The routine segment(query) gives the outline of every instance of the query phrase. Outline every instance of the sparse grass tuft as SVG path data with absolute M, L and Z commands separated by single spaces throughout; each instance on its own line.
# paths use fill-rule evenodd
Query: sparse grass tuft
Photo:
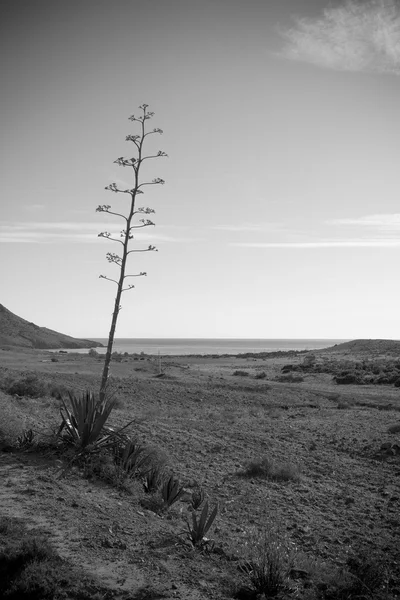
M 252 478 L 256 477 L 268 479 L 274 481 L 298 481 L 300 478 L 299 468 L 290 463 L 276 463 L 268 458 L 267 457 L 263 457 L 258 460 L 249 462 L 245 468 L 241 475 L 247 478 Z
M 262 595 L 266 598 L 276 597 L 288 590 L 289 579 L 289 575 L 294 563 L 295 550 L 286 539 L 283 534 L 269 524 L 262 532 L 254 531 L 247 542 L 248 554 L 248 560 L 244 561 L 241 566 L 241 570 L 248 578 L 251 586 L 251 590 L 255 593 L 255 597 L 259 597 Z
M 240 370 L 236 370 L 233 372 L 233 376 L 236 376 L 245 377 L 249 376 L 249 372 L 248 371 Z

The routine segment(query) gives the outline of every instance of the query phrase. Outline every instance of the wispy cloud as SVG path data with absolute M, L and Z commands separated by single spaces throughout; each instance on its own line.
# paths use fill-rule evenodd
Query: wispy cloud
M 43 204 L 31 204 L 29 205 L 25 205 L 24 207 L 27 211 L 32 212 L 39 212 L 45 209 L 47 207 Z
M 0 223 L 0 243 L 61 243 L 69 242 L 94 243 L 99 241 L 98 235 L 100 231 L 105 230 L 111 233 L 112 237 L 118 237 L 122 227 L 121 223 L 111 223 L 103 224 L 96 222 L 66 222 L 38 222 Z M 156 229 L 151 227 L 137 230 L 134 234 L 138 241 L 142 241 L 151 243 L 166 242 L 179 242 L 184 240 L 158 232 Z
M 280 54 L 285 58 L 307 62 L 324 67 L 339 70 L 390 73 L 400 74 L 400 7 L 397 0 L 375 0 L 364 2 L 350 0 L 341 6 L 325 8 L 322 18 L 296 18 L 295 27 L 279 31 L 286 41 L 286 45 Z
M 395 232 L 400 231 L 400 213 L 395 213 L 389 214 L 376 214 L 358 217 L 359 218 L 351 218 L 335 219 L 327 222 L 334 225 L 359 227 L 366 229 L 369 228 L 379 232 Z
M 357 239 L 327 240 L 304 242 L 254 242 L 232 243 L 229 245 L 234 246 L 252 248 L 276 248 L 299 249 L 335 248 L 369 248 L 373 247 L 390 248 L 400 248 L 400 239 L 396 239 Z
M 282 223 L 276 222 L 272 222 L 268 223 L 257 223 L 259 224 L 251 223 L 227 224 L 215 225 L 210 228 L 214 230 L 234 232 L 273 232 L 282 231 L 286 229 Z
M 228 244 L 231 246 L 253 248 L 290 248 L 294 249 L 343 248 L 400 248 L 400 213 L 384 213 L 368 215 L 352 218 L 341 218 L 333 219 L 313 225 L 313 229 L 304 222 L 301 228 L 294 229 L 289 227 L 281 235 L 268 239 L 269 236 L 259 235 L 257 240 L 245 240 L 233 241 Z

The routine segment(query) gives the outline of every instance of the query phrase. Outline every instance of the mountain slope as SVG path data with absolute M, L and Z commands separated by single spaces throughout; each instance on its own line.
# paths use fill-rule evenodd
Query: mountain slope
M 44 327 L 40 327 L 16 315 L 0 304 L 0 345 L 5 346 L 48 349 L 67 348 L 75 349 L 96 347 L 103 346 L 100 343 L 84 339 L 78 339 L 49 329 Z

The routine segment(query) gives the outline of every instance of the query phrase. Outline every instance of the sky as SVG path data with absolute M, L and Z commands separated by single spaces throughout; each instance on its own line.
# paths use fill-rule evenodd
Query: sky
M 147 272 L 147 277 L 134 278 L 135 288 L 123 293 L 116 337 L 249 338 L 400 338 L 399 300 L 400 296 L 400 1 L 286 0 L 80 0 L 2 0 L 0 10 L 0 182 L 0 303 L 28 321 L 78 337 L 108 337 L 116 285 L 98 276 L 117 277 L 117 266 L 107 263 L 106 252 L 118 252 L 117 244 L 97 236 L 101 231 L 118 232 L 123 228 L 118 218 L 95 211 L 99 205 L 108 204 L 117 212 L 127 211 L 127 196 L 104 190 L 113 181 L 123 188 L 134 186 L 130 171 L 113 163 L 119 156 L 132 157 L 135 146 L 124 139 L 139 132 L 129 117 L 140 114 L 139 106 L 146 102 L 155 114 L 148 127 L 163 129 L 163 134 L 146 137 L 146 153 L 165 151 L 169 156 L 148 161 L 142 173 L 144 183 L 160 176 L 166 184 L 146 187 L 139 205 L 153 208 L 155 226 L 136 231 L 132 250 L 156 246 L 157 252 L 131 253 L 128 274 Z

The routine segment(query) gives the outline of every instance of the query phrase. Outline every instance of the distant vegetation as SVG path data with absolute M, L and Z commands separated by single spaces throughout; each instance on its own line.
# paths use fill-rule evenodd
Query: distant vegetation
M 308 356 L 301 364 L 287 364 L 282 367 L 282 375 L 288 375 L 294 372 L 303 373 L 324 373 L 331 374 L 335 382 L 339 385 L 351 384 L 362 385 L 370 384 L 377 385 L 393 385 L 400 388 L 400 359 L 390 358 L 380 358 L 359 360 L 341 359 L 331 359 L 324 357 L 318 359 L 313 355 L 309 355 L 313 357 L 312 361 Z

